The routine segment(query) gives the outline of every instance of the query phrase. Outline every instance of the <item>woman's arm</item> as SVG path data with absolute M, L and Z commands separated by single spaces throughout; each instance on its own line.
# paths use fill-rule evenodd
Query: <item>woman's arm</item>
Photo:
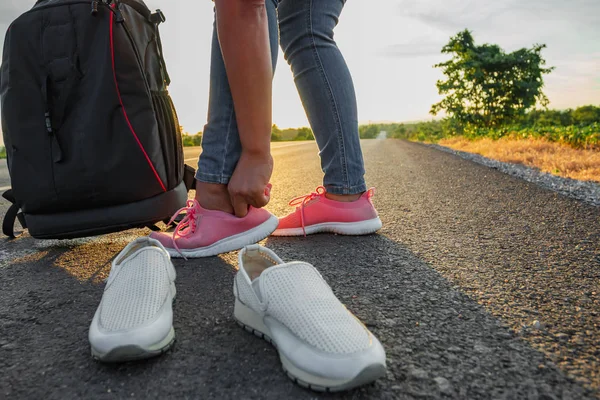
M 246 215 L 248 206 L 263 207 L 268 203 L 269 197 L 265 190 L 271 176 L 273 165 L 270 153 L 270 142 L 272 118 L 272 79 L 273 75 L 265 0 L 215 0 L 218 35 L 233 99 L 242 149 L 242 154 L 228 187 L 236 215 L 242 217 Z

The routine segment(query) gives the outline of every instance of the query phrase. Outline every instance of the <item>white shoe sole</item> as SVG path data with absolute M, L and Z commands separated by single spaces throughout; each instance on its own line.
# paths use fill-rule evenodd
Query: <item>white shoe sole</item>
M 310 225 L 305 227 L 306 235 L 318 233 L 331 233 L 343 235 L 365 235 L 373 233 L 381 229 L 382 223 L 379 217 L 373 219 L 357 222 L 343 223 L 337 222 L 325 223 Z M 272 234 L 272 236 L 302 236 L 305 234 L 302 228 L 288 228 L 286 229 L 276 229 Z
M 379 363 L 374 363 L 365 367 L 357 375 L 350 379 L 343 380 L 337 379 L 332 379 L 312 374 L 297 367 L 280 351 L 278 352 L 282 366 L 288 377 L 301 386 L 319 392 L 337 392 L 352 389 L 372 382 L 386 375 L 386 366 Z M 264 339 L 278 349 L 277 343 L 273 340 L 269 329 L 264 323 L 260 315 L 236 299 L 234 310 L 234 316 L 240 326 L 259 337 Z
M 116 363 L 139 360 L 146 359 L 158 356 L 169 350 L 175 342 L 175 332 L 172 325 L 166 336 L 155 344 L 147 345 L 141 345 L 127 341 L 127 337 L 122 335 L 115 339 L 115 345 L 107 351 L 102 352 L 94 348 L 94 346 L 91 342 L 91 353 L 93 358 L 99 361 L 107 363 Z M 175 303 L 176 295 L 175 282 L 171 282 L 171 295 L 167 302 Z
M 241 249 L 248 245 L 254 244 L 268 237 L 277 227 L 279 222 L 277 217 L 271 216 L 268 220 L 254 228 L 236 235 L 222 239 L 209 246 L 193 249 L 182 249 L 180 254 L 176 249 L 166 248 L 172 258 L 197 258 L 208 257 Z
M 101 353 L 97 351 L 92 347 L 92 357 L 99 361 L 107 363 L 116 363 L 146 359 L 158 356 L 164 353 L 170 349 L 175 341 L 175 334 L 174 329 L 172 326 L 168 335 L 160 342 L 154 345 L 146 347 L 142 347 L 134 344 L 118 346 L 106 353 Z

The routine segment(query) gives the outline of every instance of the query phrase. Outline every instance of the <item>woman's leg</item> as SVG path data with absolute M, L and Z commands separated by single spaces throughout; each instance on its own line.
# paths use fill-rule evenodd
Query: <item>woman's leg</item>
M 211 57 L 209 107 L 207 121 L 204 129 L 202 145 L 203 149 L 198 162 L 196 199 L 205 208 L 233 213 L 233 209 L 227 189 L 227 185 L 234 171 L 240 157 L 242 150 L 233 99 L 219 41 L 215 22 L 213 34 Z M 269 35 L 270 39 L 272 64 L 274 69 L 277 60 L 278 48 L 278 31 L 276 13 L 276 0 L 267 0 L 266 4 L 269 23 Z
M 285 57 L 292 69 L 296 85 L 319 147 L 324 178 L 324 185 L 328 193 L 334 195 L 356 195 L 349 198 L 355 199 L 367 189 L 364 179 L 364 163 L 359 141 L 357 107 L 353 81 L 345 61 L 334 39 L 334 29 L 344 5 L 345 0 L 281 0 L 278 9 L 280 32 L 280 41 Z
M 344 5 L 345 0 L 282 0 L 279 4 L 278 11 L 280 31 L 280 40 L 286 59 L 291 66 L 296 84 L 319 147 L 324 178 L 325 189 L 319 188 L 313 193 L 294 200 L 291 204 L 298 206 L 295 211 L 280 219 L 278 229 L 272 234 L 278 236 L 295 236 L 323 232 L 352 235 L 370 234 L 381 228 L 382 224 L 372 202 L 373 190 L 367 190 L 364 179 L 364 163 L 359 141 L 356 99 L 352 79 L 344 59 L 334 40 L 333 32 Z
M 152 232 L 151 237 L 160 241 L 173 257 L 183 256 L 192 258 L 210 256 L 239 249 L 247 245 L 253 244 L 268 236 L 277 226 L 278 220 L 263 208 L 245 208 L 246 218 L 238 218 L 232 215 L 234 209 L 228 188 L 237 175 L 236 168 L 242 164 L 243 148 L 238 129 L 234 107 L 234 97 L 231 92 L 215 27 L 211 63 L 211 80 L 208 121 L 203 136 L 203 151 L 199 160 L 199 168 L 197 173 L 196 196 L 197 203 L 188 204 L 185 210 L 185 215 L 172 234 L 161 232 Z M 275 7 L 275 0 L 266 0 L 273 65 L 276 61 L 278 32 Z

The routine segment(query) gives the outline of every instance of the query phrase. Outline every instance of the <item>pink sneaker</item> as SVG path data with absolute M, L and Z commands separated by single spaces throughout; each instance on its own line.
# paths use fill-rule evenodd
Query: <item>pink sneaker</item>
M 224 212 L 203 209 L 196 200 L 188 200 L 187 205 L 174 215 L 173 219 L 185 211 L 185 216 L 177 226 L 172 235 L 161 232 L 153 232 L 150 237 L 161 242 L 172 257 L 179 258 L 187 258 L 208 257 L 227 252 L 238 250 L 248 245 L 254 244 L 270 235 L 276 228 L 278 224 L 278 219 L 265 209 L 250 208 L 247 217 L 239 218 Z
M 342 202 L 331 200 L 325 197 L 326 189 L 320 186 L 311 194 L 293 199 L 288 205 L 296 206 L 296 210 L 290 214 L 280 219 L 278 227 L 271 235 L 276 236 L 298 236 L 324 232 L 328 232 L 346 235 L 364 235 L 376 232 L 382 227 L 382 223 L 372 203 L 371 199 L 374 193 L 374 189 L 370 189 L 354 202 Z

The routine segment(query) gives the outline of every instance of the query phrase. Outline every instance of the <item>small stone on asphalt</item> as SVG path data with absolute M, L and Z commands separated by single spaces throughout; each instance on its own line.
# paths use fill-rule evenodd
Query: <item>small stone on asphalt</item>
M 556 333 L 556 338 L 557 338 L 562 341 L 567 340 L 569 336 L 570 335 L 568 335 L 564 333 L 558 333 L 557 335 Z
M 480 344 L 476 344 L 474 347 L 474 349 L 477 353 L 481 353 L 482 354 L 491 352 L 491 349 L 485 346 Z
M 423 369 L 411 367 L 410 369 L 409 367 L 409 375 L 414 378 L 417 379 L 424 379 L 428 378 L 428 374 L 427 371 L 423 370 Z
M 441 377 L 437 377 L 433 380 L 437 383 L 437 385 L 440 391 L 441 392 L 445 394 L 451 394 L 452 392 L 452 388 L 450 382 L 445 378 Z

